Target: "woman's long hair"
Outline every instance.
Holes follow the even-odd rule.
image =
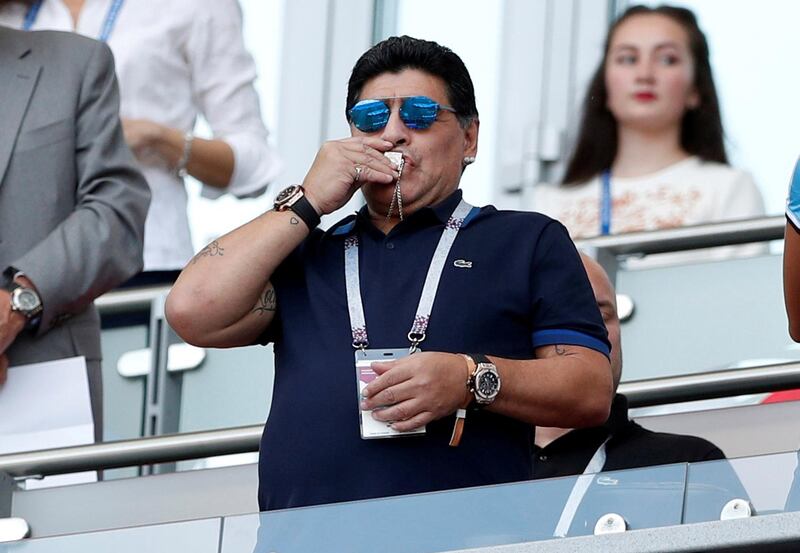
[[[605,71],[611,39],[618,26],[630,17],[645,14],[654,14],[666,16],[682,26],[688,34],[690,51],[694,62],[694,85],[699,97],[699,106],[685,111],[681,125],[681,145],[684,150],[704,160],[728,164],[723,138],[723,130],[719,104],[709,59],[709,49],[705,36],[698,26],[696,18],[691,10],[670,6],[661,6],[654,8],[643,6],[632,6],[611,27],[606,37],[603,60],[592,78],[583,106],[583,114],[577,141],[561,184],[578,184],[589,180],[610,167],[617,154],[617,123],[607,106],[608,96],[605,81]]]

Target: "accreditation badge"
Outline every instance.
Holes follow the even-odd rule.
[[[425,427],[403,432],[395,430],[386,422],[375,420],[372,416],[372,410],[360,410],[360,404],[364,388],[378,376],[370,366],[375,362],[386,362],[395,360],[409,355],[409,348],[399,348],[397,349],[359,349],[355,351],[355,365],[357,382],[361,439],[367,439],[390,438],[423,435],[427,432]]]

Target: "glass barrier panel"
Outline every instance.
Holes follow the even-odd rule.
[[[225,518],[221,553],[298,553],[312,551],[346,551],[354,553],[436,552],[551,539],[559,513],[577,478],[561,478],[551,480],[500,485],[267,512],[256,515]]]
[[[630,296],[635,307],[630,319],[622,323],[625,365],[623,380],[628,381],[665,377],[762,364],[766,362],[795,361],[800,357],[800,352],[787,334],[788,327],[780,282],[782,260],[780,255],[761,255],[755,257],[693,263],[643,269],[619,270],[616,279],[616,292]],[[736,320],[736,324],[721,323]],[[693,347],[675,347],[679,344]]]
[[[120,326],[113,328],[103,328],[101,338],[103,361],[104,430],[103,442],[137,438],[141,436],[145,385],[145,377],[129,378],[119,373],[120,361],[126,353],[146,348],[148,340],[148,325],[137,324],[129,326]]]
[[[761,515],[800,510],[800,471],[798,471],[798,451],[776,454],[690,464],[687,475],[687,488],[683,523],[690,523],[720,520],[723,509],[728,502],[734,499],[742,499],[749,502],[754,515]]]
[[[384,552],[437,552],[553,539],[566,503],[579,481],[578,477],[554,479],[303,508],[225,518],[221,553],[288,553],[313,551]],[[686,465],[672,465],[589,476],[592,481],[584,497],[573,502],[577,507],[568,535],[591,534],[599,517],[610,512],[621,513],[632,529],[680,524]]]
[[[583,476],[579,479],[590,479],[584,495],[577,506],[566,505],[565,514],[575,513],[566,535],[567,537],[593,535],[598,520],[605,515],[613,513],[622,516],[629,530],[677,525],[681,523],[686,476],[686,463],[661,466],[602,473]]]
[[[177,411],[179,415],[165,433],[203,431],[265,423],[271,401],[274,359],[271,345],[228,349],[192,348],[173,333],[169,333],[170,347],[167,351],[168,378],[178,392],[160,397],[162,410],[171,413]],[[103,315],[102,345],[103,359],[104,441],[134,439],[143,436],[148,371],[152,360],[149,348],[150,334],[150,309],[131,308],[127,311]],[[189,470],[256,462],[256,452],[188,461],[158,466],[158,471]],[[104,479],[135,477],[140,473],[138,467],[104,470]]]
[[[218,553],[220,528],[220,518],[133,528],[118,530],[19,541],[0,545],[0,553],[79,553],[102,552],[127,553],[167,553],[184,552],[201,553]]]
[[[265,423],[271,406],[274,369],[273,348],[271,344],[267,346],[256,346],[225,349],[205,348],[205,359],[197,369],[187,371],[183,374],[180,419],[180,432],[201,431]]]
[[[129,359],[132,352],[146,348],[148,342],[150,309],[144,311],[102,316],[101,344],[102,348],[103,416],[103,442],[140,438],[142,434],[143,417],[145,400],[145,377],[125,377],[120,368],[126,353]],[[136,476],[139,472],[134,468],[104,470],[103,479],[122,478]]]
[[[271,405],[274,374],[273,345],[265,346],[255,346],[225,349],[205,348],[205,357],[199,368],[183,373],[179,432],[205,431],[265,423]],[[258,452],[249,452],[180,462],[175,465],[178,471],[193,470],[258,462]]]

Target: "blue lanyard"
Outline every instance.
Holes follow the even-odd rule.
[[[124,0],[114,0],[109,8],[108,12],[104,21],[102,29],[98,39],[103,42],[107,42],[113,30]],[[30,31],[36,20],[44,0],[37,0],[29,9],[25,17],[22,29],[26,31]]]
[[[611,192],[611,177],[610,170],[605,170],[601,175],[602,191],[600,211],[600,231],[601,235],[610,235],[612,205]]]

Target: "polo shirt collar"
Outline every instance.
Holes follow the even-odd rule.
[[[426,226],[437,222],[443,224],[447,223],[451,215],[462,198],[463,193],[460,189],[456,189],[452,194],[437,204],[421,208],[414,213],[404,219],[398,226],[415,226],[419,225]],[[360,223],[365,222],[373,227],[369,214],[367,205],[363,205],[357,214],[357,219]]]
[[[450,217],[462,199],[463,193],[461,189],[456,189],[452,194],[437,204],[433,206],[426,207],[419,210],[419,213],[427,213],[429,217],[431,214],[436,217],[439,222],[443,224],[447,223]]]
[[[463,196],[462,190],[458,189],[436,205],[423,207],[408,217],[394,228],[410,228],[429,226],[436,224],[446,224]],[[330,229],[330,233],[335,236],[349,235],[355,229],[369,229],[377,231],[369,216],[368,206],[364,205],[354,216],[348,217]]]

